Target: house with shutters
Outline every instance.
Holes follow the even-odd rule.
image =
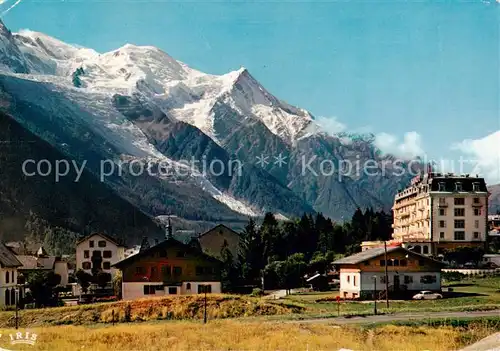
[[[78,241],[76,245],[76,264],[75,271],[82,270],[90,274],[101,271],[110,273],[113,277],[118,269],[112,267],[113,264],[121,260],[125,257],[125,246],[120,243],[115,239],[103,233],[93,233]]]
[[[206,254],[202,250],[191,245],[185,244],[175,239],[171,235],[167,235],[166,239],[153,246],[141,247],[139,252],[116,263],[111,266],[121,270],[122,274],[122,298],[126,300],[148,297],[171,295],[183,295],[203,293],[207,288],[207,292],[216,293],[221,293],[221,285],[220,276],[221,262],[215,258]]]
[[[429,257],[406,249],[400,246],[387,247],[387,256],[384,247],[372,248],[332,262],[340,276],[340,296],[353,299],[373,299],[374,292],[377,298],[385,297],[386,279],[390,297],[408,297],[422,290],[441,291],[441,270],[444,264]]]

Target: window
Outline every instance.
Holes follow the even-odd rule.
[[[473,191],[476,192],[480,191],[480,183],[474,182],[473,185]]]
[[[5,292],[5,304],[6,306],[10,305],[10,295],[9,290],[8,288]]]
[[[393,261],[393,265],[395,266],[399,266],[399,261],[400,260],[396,259],[391,260]]]
[[[187,283],[186,286],[186,290],[191,290],[191,283]]]
[[[92,257],[101,257],[101,251],[99,250],[96,250],[92,251]]]
[[[6,280],[7,285],[8,284],[10,279],[9,280],[10,276],[8,271],[7,271],[5,276]]]
[[[167,251],[165,250],[160,250],[159,253],[159,257],[166,258],[167,258]]]
[[[425,265],[425,261],[422,259],[421,259],[418,261],[419,265],[420,266],[424,266]]]
[[[454,211],[454,215],[457,217],[461,217],[465,216],[465,209],[463,208],[455,208]]]
[[[146,273],[146,269],[143,267],[140,266],[136,267],[136,274],[138,275],[142,275]]]
[[[83,270],[87,270],[91,269],[91,263],[87,261],[88,262],[83,262],[82,264],[82,268]]]
[[[198,285],[198,293],[204,293],[206,289],[207,294],[208,293],[211,293],[211,285]]]
[[[168,290],[168,294],[171,295],[176,295],[177,293],[177,288],[175,287],[169,287]]]
[[[112,252],[110,250],[107,250],[103,251],[103,257],[106,258],[111,258],[112,256]]]
[[[429,252],[428,246],[423,246],[423,254],[428,254]]]
[[[420,282],[424,284],[429,284],[436,283],[437,279],[436,280],[436,276],[432,275],[425,275],[420,277]]]
[[[144,285],[143,289],[144,295],[148,295],[155,294],[156,290],[156,287],[153,285]]]
[[[463,231],[455,231],[454,234],[454,240],[465,240],[465,232]]]
[[[404,284],[409,284],[413,283],[413,276],[406,276],[405,274],[404,279]]]
[[[106,262],[108,261],[104,262],[103,263],[103,269],[108,270],[112,267],[110,267],[110,262]]]
[[[89,247],[92,248],[94,247],[94,242],[95,241],[91,240],[89,242]]]
[[[465,220],[455,220],[454,223],[454,227],[457,228],[465,228]]]
[[[405,267],[407,266],[407,260],[405,259],[401,259],[400,262],[400,266]]]
[[[353,285],[356,286],[356,276],[353,276]]]
[[[393,260],[389,259],[387,262],[387,266],[393,266]]]
[[[454,198],[454,205],[459,205],[457,206],[464,205],[465,205],[465,199],[463,198]]]
[[[12,271],[11,274],[11,280],[14,284],[15,282],[14,275],[14,271]]]
[[[185,257],[185,252],[183,251],[179,251],[176,253],[176,257],[180,258],[181,257]]]
[[[474,225],[476,229],[479,228],[479,220],[475,220]]]
[[[480,204],[480,198],[475,197],[474,199],[473,197],[473,203],[476,204]]]
[[[380,260],[380,266],[385,266],[385,260]]]
[[[444,220],[440,220],[442,221],[439,221],[439,227],[441,228],[445,228],[446,226],[446,222]]]
[[[455,185],[455,191],[460,192],[462,191],[462,183],[460,182],[456,182]]]
[[[478,239],[479,238],[479,234],[481,233],[477,232],[474,232],[473,235],[474,239]]]
[[[350,283],[350,277],[348,274],[347,278],[347,282]]]
[[[438,191],[445,191],[445,183],[443,182],[439,182],[438,187]]]
[[[171,266],[169,265],[165,265],[161,267],[161,271],[163,276],[166,277],[170,277],[171,275]]]
[[[440,208],[439,211],[439,215],[441,216],[445,216],[446,214],[446,210],[444,208]]]
[[[197,276],[202,275],[203,275],[203,267],[197,266],[196,265],[195,271]]]
[[[151,276],[156,276],[158,272],[158,268],[154,266],[152,267],[151,268]]]
[[[84,258],[89,258],[90,256],[89,250],[84,250]]]
[[[445,233],[444,232],[440,232],[440,239],[444,239]]]
[[[174,265],[173,270],[173,272],[174,276],[178,276],[182,275],[182,268],[180,267],[175,267]]]
[[[480,216],[481,214],[481,210],[477,208],[474,208],[474,215],[476,216]]]
[[[99,241],[98,242],[98,247],[102,248],[106,247],[106,241],[102,240],[101,240]]]

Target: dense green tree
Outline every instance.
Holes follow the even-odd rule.
[[[47,272],[35,272],[27,274],[26,281],[27,286],[30,292],[31,296],[34,300],[37,307],[56,306],[57,304],[57,294],[56,287],[60,284],[61,280],[61,276],[51,271]]]
[[[82,292],[86,293],[91,284],[93,279],[92,275],[80,269],[75,273],[75,274],[77,281],[80,286],[82,290]]]

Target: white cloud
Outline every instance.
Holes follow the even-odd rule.
[[[422,140],[421,135],[414,131],[404,133],[403,140],[401,140],[397,137],[391,134],[385,133],[380,133],[375,136],[375,145],[383,152],[392,154],[396,156],[411,158],[418,156],[422,156],[424,153],[422,146]]]
[[[321,130],[322,130],[332,135],[346,131],[347,126],[343,123],[338,120],[337,117],[316,117],[315,122],[320,126]]]
[[[453,144],[451,149],[463,152],[467,159],[467,164],[472,164],[475,168],[472,173],[482,175],[491,184],[500,182],[500,130],[498,131],[479,139],[469,139]]]

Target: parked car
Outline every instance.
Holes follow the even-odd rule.
[[[441,294],[432,292],[433,291],[422,291],[412,297],[416,300],[435,299],[440,299],[444,297]]]

